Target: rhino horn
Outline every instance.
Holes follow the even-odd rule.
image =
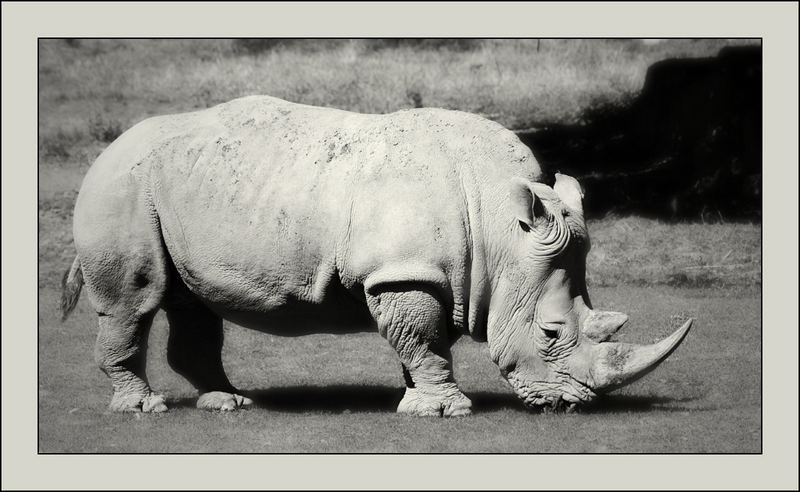
[[[555,182],[553,188],[558,195],[562,202],[578,212],[583,213],[583,207],[582,202],[584,194],[578,181],[574,178],[565,174],[555,173]]]
[[[656,343],[649,345],[640,345],[608,342],[596,344],[593,348],[590,385],[594,391],[607,392],[633,382],[653,370],[675,350],[685,338],[694,320],[690,318],[670,336]]]
[[[628,320],[628,316],[625,313],[605,311],[592,311],[584,322],[582,328],[583,334],[588,338],[598,343],[606,340],[620,329]]]

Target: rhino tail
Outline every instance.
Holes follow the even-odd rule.
[[[62,294],[60,303],[61,313],[61,322],[65,321],[77,304],[84,281],[79,259],[77,255],[68,271],[66,271],[62,279]]]

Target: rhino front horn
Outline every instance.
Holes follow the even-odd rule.
[[[689,319],[671,335],[659,342],[649,345],[640,345],[608,342],[596,344],[593,348],[593,360],[591,370],[591,388],[597,392],[607,392],[631,383],[645,375],[655,368],[677,348],[687,335],[694,320]]]

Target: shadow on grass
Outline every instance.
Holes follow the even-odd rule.
[[[691,397],[683,398],[675,398],[651,396],[621,395],[602,396],[595,401],[579,410],[580,413],[591,414],[624,413],[629,412],[633,413],[657,411],[670,412],[680,412],[690,410],[683,406],[674,404],[689,402],[695,399]],[[473,400],[473,409],[477,411],[490,411],[509,410],[529,411],[537,414],[540,410],[526,409],[515,395],[511,394],[479,392],[467,395]]]
[[[365,386],[355,385],[336,385],[332,386],[296,386],[271,388],[242,392],[253,400],[256,407],[268,410],[299,413],[316,411],[336,413],[349,412],[394,412],[403,396],[404,388],[372,385]],[[664,397],[625,395],[603,397],[589,406],[582,409],[581,413],[594,414],[659,411],[672,412],[688,411],[686,407],[673,404],[693,401],[694,397],[676,399]],[[487,412],[507,410],[527,411],[518,398],[512,393],[482,392],[471,392],[466,395],[472,400],[474,412]],[[169,402],[171,408],[194,407],[196,398],[179,398]]]
[[[369,386],[351,385],[336,385],[332,386],[298,386],[273,388],[253,391],[248,393],[258,407],[273,410],[292,412],[325,411],[330,412],[394,412],[403,395],[404,388],[373,385]]]
[[[332,386],[301,386],[281,387],[243,391],[242,394],[254,400],[255,407],[268,410],[290,412],[311,412],[316,411],[340,413],[345,411],[354,412],[394,412],[403,395],[404,388],[372,385],[336,385]],[[168,402],[171,408],[195,407],[196,397],[177,398]]]
[[[581,412],[591,414],[623,413],[632,412],[648,412],[652,411],[665,412],[683,412],[691,410],[695,412],[699,408],[690,408],[681,404],[694,401],[697,398],[691,397],[674,398],[654,396],[626,395],[609,395],[599,398]]]

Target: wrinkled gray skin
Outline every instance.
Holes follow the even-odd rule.
[[[385,115],[365,115],[294,104],[268,97],[248,97],[193,113],[151,118],[133,127],[107,148],[86,175],[73,213],[76,260],[65,277],[64,316],[73,308],[83,282],[100,320],[95,359],[113,383],[113,411],[166,411],[165,399],[151,391],[144,371],[148,329],[158,308],[165,309],[169,322],[168,360],[172,367],[198,388],[200,408],[232,410],[252,403],[230,384],[221,364],[222,319],[286,337],[319,332],[341,333],[375,326],[398,352],[408,387],[397,411],[420,415],[452,416],[470,414],[470,400],[460,392],[453,377],[449,346],[462,334],[489,343],[491,357],[527,406],[572,407],[643,375],[669,354],[685,336],[689,323],[662,343],[645,347],[605,342],[627,319],[625,315],[591,310],[583,274],[589,244],[581,206],[582,194],[576,180],[559,174],[554,188],[538,183],[540,169],[529,149],[504,127],[475,115],[439,109],[416,109]]]

